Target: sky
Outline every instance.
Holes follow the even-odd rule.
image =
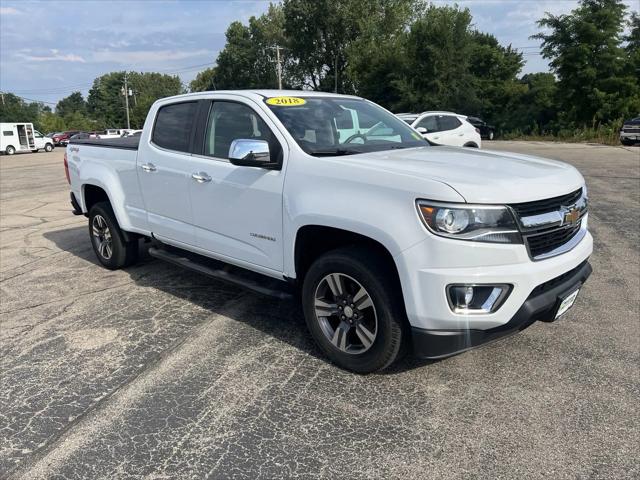
[[[269,1],[165,0],[149,0],[129,1],[122,0],[30,1],[0,0],[0,91],[14,93],[26,99],[55,103],[77,89],[86,95],[95,77],[111,71],[156,71],[179,75],[184,83],[188,83],[200,70],[214,65],[217,54],[224,47],[226,27],[235,19],[246,24],[251,15],[258,16],[268,8]],[[523,52],[526,63],[523,73],[548,71],[548,63],[539,55],[539,42],[528,38],[539,30],[535,22],[547,12],[554,14],[568,13],[577,6],[577,0],[458,0],[454,2],[435,0],[436,4],[456,4],[470,9],[475,27],[480,30],[495,35],[503,45],[510,44]],[[624,0],[631,10],[640,11],[640,0]]]

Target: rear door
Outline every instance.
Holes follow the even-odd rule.
[[[466,142],[465,134],[462,122],[456,116],[450,115],[438,115],[437,119],[439,127],[440,140],[444,145],[459,146],[463,146]]]
[[[192,180],[191,175],[193,169],[190,152],[194,122],[198,104],[197,100],[165,105],[158,110],[150,137],[143,139],[146,143],[141,142],[138,154],[137,165],[138,178],[146,209],[149,228],[153,234],[159,238],[189,245],[194,245],[194,233],[189,192]]]
[[[240,264],[246,263],[276,272],[282,272],[283,266],[282,222],[284,169],[270,170],[252,167],[235,166],[228,161],[229,147],[234,139],[262,139],[269,143],[272,161],[278,161],[282,166],[288,152],[284,138],[273,122],[250,101],[235,97],[235,99],[218,99],[213,101],[198,122],[203,128],[199,143],[194,146],[193,173],[198,176],[190,180],[190,193],[197,246],[215,256],[222,257]]]

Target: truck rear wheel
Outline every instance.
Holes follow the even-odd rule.
[[[112,270],[122,268],[131,265],[137,260],[138,250],[138,240],[134,240],[126,241],[124,233],[120,228],[112,208],[108,202],[98,202],[89,210],[89,232],[93,249],[101,264],[105,267]]]
[[[306,323],[317,345],[332,361],[341,367],[359,373],[368,373],[384,369],[398,359],[406,334],[406,317],[399,286],[394,272],[380,257],[379,253],[366,247],[347,247],[328,252],[315,261],[304,278],[302,300]]]
[[[7,146],[5,150],[5,152],[7,155],[11,155],[15,154],[16,149],[12,146]]]

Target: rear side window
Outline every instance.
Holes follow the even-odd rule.
[[[160,108],[157,115],[152,136],[153,143],[160,147],[181,152],[188,152],[190,143],[191,131],[197,104],[196,102],[187,102],[185,103],[172,104]]]
[[[462,123],[460,121],[457,117],[449,116],[441,116],[437,119],[440,126],[440,130],[443,131],[452,130],[459,127]]]
[[[13,131],[3,131],[3,136],[13,136]]]

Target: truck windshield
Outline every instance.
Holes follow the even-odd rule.
[[[337,97],[276,97],[264,99],[266,103],[304,151],[313,156],[334,156],[395,149],[428,146],[428,142],[404,122],[373,103],[360,99]]]

